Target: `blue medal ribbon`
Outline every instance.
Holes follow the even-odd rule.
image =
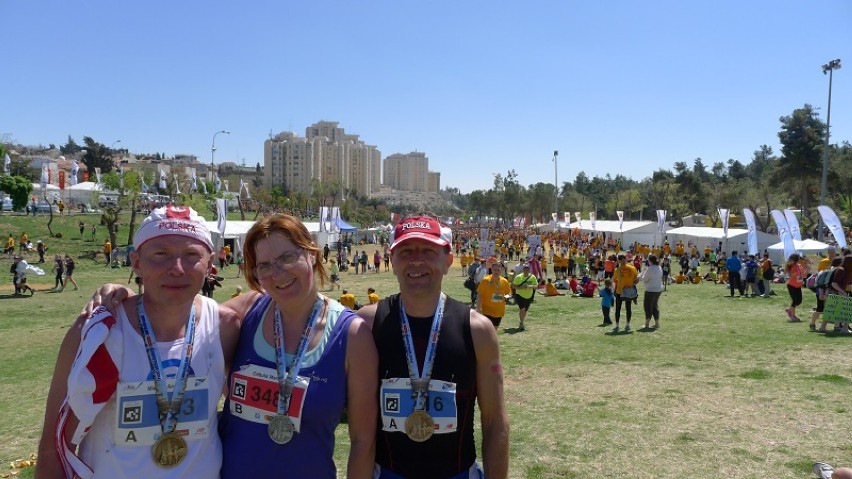
[[[145,344],[146,352],[153,376],[161,425],[162,434],[173,433],[179,421],[179,415],[182,401],[186,388],[190,362],[193,346],[196,317],[196,310],[194,302],[186,325],[184,350],[182,351],[173,392],[168,394],[166,381],[163,373],[156,339],[144,309],[143,296],[139,296],[137,302],[137,312],[140,328]]]
[[[321,310],[326,303],[323,297],[317,297],[299,343],[289,367],[285,369],[286,354],[284,344],[284,338],[282,320],[280,309],[276,306],[274,313],[274,326],[276,361],[277,378],[279,385],[279,394],[277,408],[277,415],[287,415],[291,398],[294,383],[301,368],[301,364],[311,338],[318,317]]]
[[[414,410],[419,411],[425,410],[426,402],[428,398],[428,390],[435,358],[444,309],[445,296],[442,292],[432,322],[431,331],[428,341],[424,360],[422,374],[419,370],[412,338],[410,324],[404,306],[400,299],[400,314],[402,333],[412,390],[412,398],[416,398]]]

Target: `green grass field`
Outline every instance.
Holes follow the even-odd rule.
[[[526,332],[516,333],[517,310],[511,306],[498,334],[505,368],[506,398],[511,423],[510,476],[514,478],[582,478],[605,477],[658,478],[811,478],[810,465],[817,459],[836,464],[852,464],[852,441],[848,434],[852,372],[847,362],[852,339],[808,332],[806,323],[789,324],[783,311],[789,300],[783,286],[775,285],[778,295],[772,298],[728,298],[724,286],[705,283],[698,285],[674,285],[661,297],[662,327],[657,331],[639,331],[644,321],[640,303],[634,307],[633,333],[612,335],[602,327],[599,300],[566,297],[538,298],[529,312]],[[106,268],[102,260],[77,259],[76,277],[82,290],[52,293],[53,274],[29,281],[38,291],[34,297],[12,297],[8,258],[0,258],[0,281],[0,397],[0,462],[6,465],[35,453],[41,428],[44,403],[58,347],[66,329],[96,286],[105,281],[126,282],[130,270]],[[75,258],[83,251],[100,248],[103,231],[96,242],[80,240],[76,225],[81,218],[90,226],[97,216],[54,219],[54,232],[63,232],[62,240],[47,239],[46,218],[0,215],[0,235],[19,234],[24,227],[33,240],[44,239],[49,254],[70,252]],[[374,286],[383,297],[396,291],[396,281],[390,273],[342,274],[342,283],[364,301],[367,287]],[[468,298],[458,265],[445,279],[445,291],[458,299]],[[237,285],[245,286],[233,268],[224,271],[224,287],[216,292],[216,299],[225,300]],[[337,464],[343,470],[347,451],[346,427],[338,428]],[[800,316],[807,319],[815,297],[808,292]],[[31,477],[31,470],[24,469],[20,477]],[[363,247],[371,255],[375,246]]]

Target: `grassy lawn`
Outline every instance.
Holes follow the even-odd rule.
[[[611,335],[602,327],[598,299],[538,296],[526,320],[527,331],[516,333],[517,310],[511,306],[499,333],[505,370],[506,397],[511,423],[510,476],[514,478],[578,478],[607,477],[662,478],[810,478],[810,464],[816,460],[849,465],[852,442],[847,431],[852,372],[846,362],[852,339],[808,332],[806,324],[789,324],[783,311],[789,300],[783,286],[775,285],[778,295],[772,298],[728,298],[724,286],[705,283],[698,285],[672,285],[660,300],[662,327],[657,331],[639,331],[645,320],[640,303],[634,306],[633,333]],[[4,255],[0,265],[0,359],[0,411],[4,420],[0,426],[0,474],[9,473],[8,463],[34,454],[41,428],[44,403],[58,347],[67,328],[95,287],[104,281],[127,282],[128,268],[110,269],[101,262],[78,258],[76,277],[82,290],[52,293],[52,273],[29,281],[38,291],[34,297],[13,297],[8,269],[10,262]],[[26,229],[33,240],[44,239],[51,254],[70,252],[75,258],[84,251],[99,248],[105,236],[101,226],[98,241],[92,243],[89,230],[97,215],[54,219],[53,230],[64,233],[61,240],[47,238],[46,217],[5,216],[0,214],[0,236]],[[342,283],[364,302],[368,285],[384,296],[396,292],[396,281],[390,273],[357,275],[342,273]],[[458,265],[445,279],[445,291],[458,299],[469,298]],[[226,269],[224,287],[216,292],[216,299],[225,300],[238,284],[246,288],[234,269]],[[347,450],[346,427],[338,428],[337,464],[344,470]],[[808,292],[799,314],[805,320],[815,300]],[[76,226],[81,217],[88,227],[82,241]],[[123,245],[127,232],[123,228],[118,241]],[[30,477],[31,471],[23,470],[21,477]],[[364,247],[370,255],[376,247]]]

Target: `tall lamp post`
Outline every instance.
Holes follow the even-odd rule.
[[[821,66],[823,73],[829,75],[829,87],[828,104],[826,130],[823,157],[820,198],[820,206],[825,204],[827,184],[828,158],[830,131],[831,97],[832,89],[833,71],[841,68],[841,59],[835,59]],[[818,234],[818,240],[822,241],[824,238],[824,228],[822,219],[820,215]]]
[[[558,222],[558,196],[559,194],[557,169],[558,165],[558,150],[554,150],[553,154],[554,170],[554,182],[555,190],[554,203],[554,207],[553,211],[557,216],[557,224]]]
[[[230,134],[230,131],[221,130],[214,133],[212,141],[211,152],[211,163],[210,176],[213,180],[214,165],[215,151],[216,151],[215,142],[216,136],[219,134]]]

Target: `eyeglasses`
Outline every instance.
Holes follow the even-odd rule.
[[[258,263],[252,270],[256,278],[261,279],[267,278],[273,275],[276,269],[284,271],[294,267],[304,253],[304,249],[298,247],[298,249],[284,253],[276,258],[271,262]]]

